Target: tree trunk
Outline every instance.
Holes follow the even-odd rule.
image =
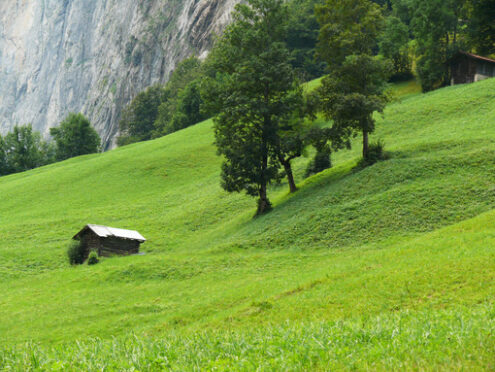
[[[369,135],[367,130],[363,130],[363,158],[367,158],[369,150]]]
[[[262,138],[262,154],[263,158],[262,160],[261,179],[259,193],[259,197],[257,215],[261,215],[271,210],[271,204],[267,196],[267,179],[266,174],[268,166],[268,151],[267,144],[265,138]]]
[[[259,193],[258,207],[256,215],[260,215],[265,214],[271,210],[271,204],[267,196],[267,188],[266,183],[261,185]]]
[[[297,191],[298,190],[294,179],[293,172],[292,170],[290,161],[283,161],[282,164],[286,173],[287,178],[290,189],[290,193],[293,193]]]

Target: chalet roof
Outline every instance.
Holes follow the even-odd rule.
[[[490,59],[492,58],[485,57],[470,53],[462,51],[460,51],[459,54],[464,55],[470,57],[474,59],[476,59],[492,63],[495,63],[495,59]]]
[[[100,225],[88,224],[77,234],[72,238],[78,240],[82,233],[89,229],[89,230],[93,231],[96,235],[103,238],[112,237],[123,239],[133,240],[141,242],[145,242],[146,240],[139,232],[132,230],[127,230],[123,229],[104,226]]]

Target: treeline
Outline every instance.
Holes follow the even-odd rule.
[[[406,76],[413,71],[413,65],[424,91],[429,91],[450,83],[450,60],[454,54],[460,50],[469,51],[487,56],[495,53],[495,0],[387,0],[378,2],[384,4],[385,26],[379,44],[380,53],[394,62],[394,77]]]
[[[0,176],[26,171],[32,169],[76,156],[99,152],[100,151],[101,143],[100,137],[91,125],[88,119],[81,114],[77,114],[71,113],[58,127],[49,129],[52,139],[48,141],[43,140],[41,134],[33,129],[31,125],[21,126],[15,126],[11,132],[4,136],[0,136]]]
[[[172,74],[167,84],[153,86],[138,94],[123,111],[122,118],[119,124],[120,136],[117,142],[119,146],[160,137],[190,126],[210,117],[215,113],[206,109],[201,90],[202,81],[216,74],[211,68],[210,56],[204,62],[195,57],[191,57],[179,64]],[[307,81],[322,76],[326,70],[326,65],[324,61],[315,59],[315,54],[319,28],[314,9],[319,0],[294,0],[288,2],[287,27],[283,42],[288,48],[287,62],[291,65],[300,81]]]
[[[450,59],[459,50],[471,51],[484,55],[495,54],[495,0],[376,0],[371,2],[379,6],[380,20],[380,34],[373,46],[372,54],[382,56],[392,62],[390,79],[394,81],[410,79],[416,74],[425,92],[449,84],[450,78]],[[204,80],[218,73],[211,69],[210,57],[203,61],[193,57],[180,63],[165,86],[156,85],[142,92],[125,108],[120,125],[119,145],[157,138],[188,127],[217,113],[206,110],[201,87]],[[288,9],[282,42],[287,49],[287,61],[299,81],[304,82],[331,72],[325,54],[332,51],[316,51],[319,38],[324,32],[332,32],[332,25],[324,24],[318,14],[329,3],[322,0],[288,0],[285,5]],[[362,26],[350,18],[353,28],[358,29]]]

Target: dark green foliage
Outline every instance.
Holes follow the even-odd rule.
[[[290,62],[301,80],[305,81],[320,77],[326,72],[326,63],[322,61],[317,61],[315,57],[317,39],[318,41],[319,26],[314,12],[315,6],[323,3],[323,0],[293,0],[288,2],[290,17],[288,25],[286,41],[290,54]]]
[[[424,91],[426,92],[448,84],[449,82],[449,61],[453,54],[460,48],[464,46],[460,37],[459,33],[462,29],[462,20],[465,16],[465,0],[413,0],[412,7],[413,16],[411,25],[417,46],[417,73]]]
[[[50,129],[50,133],[54,139],[56,144],[56,157],[59,161],[74,157],[98,152],[100,150],[101,140],[97,132],[91,125],[88,119],[83,114],[70,113],[64,121],[62,121],[59,127]]]
[[[154,123],[158,116],[158,108],[164,100],[165,96],[163,87],[159,85],[155,85],[138,94],[124,110],[119,124],[120,134],[118,141],[119,146],[121,146],[132,143],[151,139],[154,128]]]
[[[392,15],[398,18],[405,24],[409,27],[410,26],[413,13],[413,2],[416,0],[392,0]]]
[[[95,251],[91,251],[88,258],[87,263],[89,265],[95,265],[99,263],[99,257],[97,252]]]
[[[402,28],[396,20],[392,21],[393,16],[399,18],[403,24],[409,26],[410,32],[415,41],[417,65],[416,71],[425,92],[450,84],[450,64],[452,56],[459,50],[472,51],[482,55],[489,55],[495,52],[495,0],[392,0],[392,18],[387,23],[387,32],[382,39],[383,42],[390,42],[389,38],[394,38],[400,34],[404,35]],[[398,61],[388,53],[383,54],[392,58],[396,66]]]
[[[271,206],[267,196],[267,185],[278,178],[278,169],[283,165],[289,178],[291,173],[290,161],[295,157],[300,156],[302,143],[299,129],[305,116],[302,91],[297,83],[293,69],[289,62],[289,52],[285,44],[288,9],[282,0],[250,0],[247,5],[238,5],[234,14],[234,21],[216,45],[210,57],[209,67],[217,72],[216,78],[206,81],[203,88],[209,110],[220,113],[215,117],[215,136],[219,154],[223,155],[225,160],[222,167],[222,185],[225,190],[231,192],[245,192],[249,195],[259,197],[257,214],[262,214],[270,210]],[[295,184],[291,183],[291,191],[295,191]]]
[[[324,148],[317,151],[314,158],[310,162],[306,170],[305,176],[308,177],[314,174],[317,174],[323,171],[332,167],[331,158],[331,153],[328,148]]]
[[[125,54],[124,59],[126,64],[130,64],[131,62],[134,49],[136,47],[138,40],[133,36],[131,36],[130,40],[126,43],[125,48]]]
[[[0,176],[10,173],[10,168],[8,162],[6,144],[4,139],[0,134]]]
[[[119,125],[121,134],[117,141],[119,146],[160,137],[197,123],[207,118],[200,111],[202,100],[199,87],[199,78],[201,74],[201,62],[194,56],[179,63],[165,86],[155,85],[138,94],[124,110]]]
[[[323,60],[327,62],[331,71],[341,66],[349,55],[370,55],[376,47],[378,38],[381,34],[384,24],[383,16],[379,7],[370,1],[366,0],[327,0],[325,4],[316,8],[317,19],[320,25],[320,31],[318,45],[318,54]]]
[[[495,0],[471,0],[471,11],[469,15],[469,21],[470,19],[468,30],[469,41],[476,52],[482,55],[488,55],[495,54]]]
[[[370,144],[369,149],[367,156],[361,159],[358,166],[363,168],[374,164],[380,161],[387,159],[387,154],[385,153],[384,146],[383,142],[379,140]]]
[[[206,116],[201,111],[201,107],[203,103],[200,90],[200,80],[194,80],[188,84],[180,91],[175,99],[170,98],[165,107],[161,105],[161,108],[166,107],[171,110],[172,116],[168,121],[154,123],[157,128],[163,124],[163,128],[160,128],[160,133],[165,134],[169,134],[205,120]],[[158,120],[162,120],[166,115],[161,115]],[[167,112],[167,116],[169,116],[170,112]],[[174,109],[170,107],[174,105]]]
[[[78,265],[83,264],[86,258],[85,256],[86,254],[84,246],[81,241],[71,241],[68,248],[67,253],[70,265]]]
[[[164,99],[158,109],[158,115],[154,123],[153,137],[156,138],[171,133],[202,121],[207,118],[200,111],[202,100],[199,85],[199,79],[202,73],[200,60],[194,56],[181,62],[174,71],[164,89]]]
[[[408,80],[412,78],[412,62],[409,56],[408,44],[410,39],[408,26],[402,22],[398,17],[391,16],[386,19],[386,23],[384,31],[380,38],[379,47],[382,55],[393,62],[393,71],[392,80],[396,81],[403,80]]]
[[[15,126],[12,132],[8,133],[5,137],[0,139],[0,175],[4,175],[8,174],[21,172],[39,167],[54,162],[54,147],[49,143],[42,140],[40,133],[33,130],[31,125],[25,126]]]

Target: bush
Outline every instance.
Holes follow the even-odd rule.
[[[370,166],[378,162],[379,161],[386,160],[387,156],[384,150],[384,144],[379,139],[378,141],[370,144],[367,156],[360,160],[359,166],[364,167]]]
[[[314,158],[308,165],[306,171],[305,176],[308,177],[314,174],[318,174],[324,170],[332,167],[331,160],[331,154],[326,148],[321,151],[317,151],[317,152]]]
[[[78,241],[72,241],[69,246],[67,253],[69,260],[69,264],[74,265],[83,264],[85,259],[85,252],[84,247],[82,243]]]
[[[95,265],[99,263],[99,257],[97,252],[96,251],[92,251],[89,255],[87,263],[89,265]]]

